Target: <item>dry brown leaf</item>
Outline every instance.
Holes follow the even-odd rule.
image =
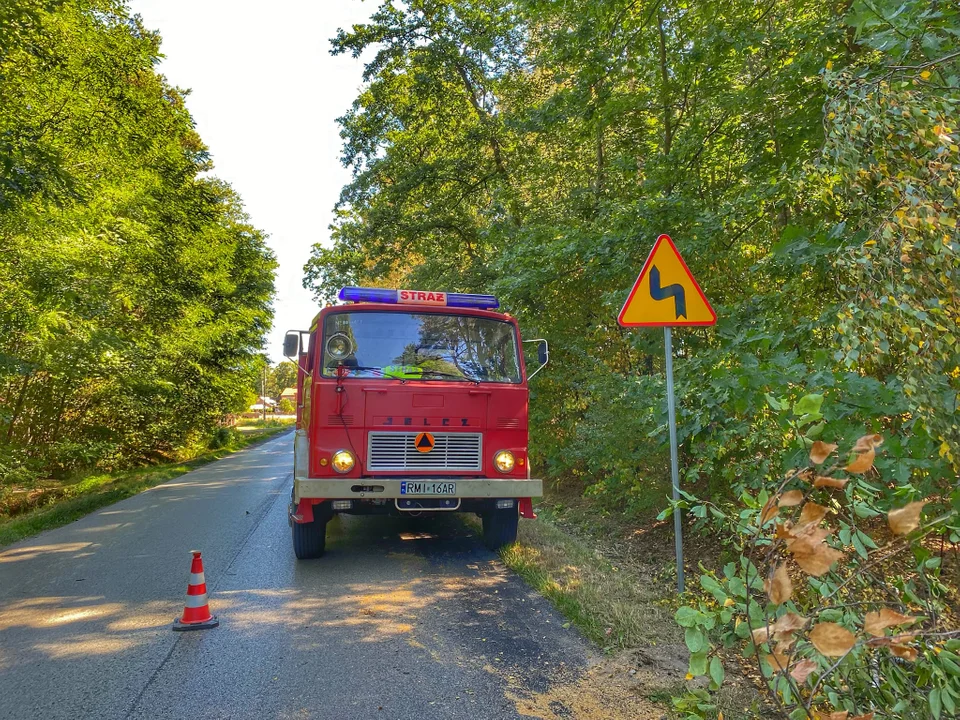
[[[901,614],[888,608],[884,608],[877,612],[869,612],[865,614],[864,621],[864,630],[871,635],[879,637],[884,635],[884,630],[891,627],[911,624],[916,621],[915,617]]]
[[[821,527],[817,524],[811,523],[805,523],[792,528],[790,535],[786,542],[788,549],[794,543],[799,542],[814,545],[822,542],[832,533],[830,528]]]
[[[792,612],[788,612],[778,618],[771,628],[776,635],[785,634],[791,634],[796,631],[802,629],[809,619]]]
[[[777,635],[776,642],[775,651],[782,653],[789,653],[796,641],[796,636],[792,633]]]
[[[902,633],[893,636],[890,638],[893,643],[898,644],[904,644],[912,642],[916,639],[917,633]]]
[[[767,593],[770,600],[774,605],[779,605],[789,600],[792,595],[793,589],[792,583],[785,562],[777,567],[772,577],[768,577],[765,581],[764,588]]]
[[[754,644],[759,645],[767,642],[772,638],[778,642],[778,652],[789,649],[793,644],[793,634],[806,625],[807,619],[795,613],[786,613],[771,625],[764,625],[753,630],[751,634]]]
[[[815,525],[820,523],[829,510],[825,507],[813,502],[807,502],[802,508],[800,517],[798,521],[798,525],[803,525],[811,523]]]
[[[873,720],[875,712],[873,711],[853,717],[848,720]]]
[[[917,649],[911,646],[896,644],[890,645],[890,650],[893,655],[912,662],[916,660],[918,655]]]
[[[834,562],[838,561],[844,553],[832,549],[823,542],[831,532],[829,528],[821,528],[811,523],[797,527],[792,537],[785,541],[786,547],[793,555],[795,561],[808,575],[819,576],[828,571]]]
[[[872,468],[875,457],[875,451],[871,448],[859,454],[851,463],[846,466],[845,470],[852,473],[862,474],[867,472]]]
[[[828,657],[840,657],[844,655],[855,645],[856,639],[853,633],[836,623],[828,622],[823,622],[815,625],[809,634],[809,639],[819,652]]]
[[[763,658],[771,667],[776,672],[785,670],[789,664],[789,658],[788,656],[778,652],[764,655]]]
[[[890,527],[894,534],[900,535],[904,535],[916,529],[919,525],[919,519],[920,513],[927,501],[919,501],[910,503],[902,508],[890,511],[888,514],[888,522]]]
[[[778,496],[771,497],[764,506],[761,513],[760,522],[761,526],[778,515],[779,509],[777,504]]]
[[[818,440],[812,444],[810,455],[810,461],[818,465],[823,463],[838,447],[836,444],[831,444]]]
[[[777,524],[775,530],[775,539],[784,539],[793,537],[793,533],[791,532],[792,522],[789,520],[782,524]]]
[[[843,557],[843,553],[823,544],[810,553],[795,553],[794,558],[797,563],[804,572],[811,576],[818,577],[828,572],[832,565],[838,561]]]
[[[799,683],[805,682],[811,673],[818,669],[817,663],[812,660],[804,658],[798,661],[793,667],[790,672],[790,676]]]
[[[790,507],[798,505],[803,501],[804,493],[799,490],[792,490],[782,494],[779,498],[778,503],[778,507]]]
[[[883,437],[879,434],[869,434],[860,437],[857,441],[853,448],[853,452],[863,452],[869,450],[873,450],[884,442]]]
[[[850,711],[842,710],[844,711],[835,711],[828,714],[824,714],[820,713],[817,714],[817,720],[847,720]]]
[[[814,487],[820,488],[825,487],[840,489],[843,489],[849,480],[845,479],[835,478],[823,476],[817,476],[814,482]]]

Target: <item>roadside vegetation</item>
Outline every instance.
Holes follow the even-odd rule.
[[[293,419],[269,419],[265,422],[245,420],[232,427],[221,428],[201,442],[199,437],[189,445],[179,450],[168,460],[152,466],[111,473],[88,471],[60,480],[37,481],[28,486],[4,486],[0,492],[0,547],[46,530],[64,525],[100,508],[153,487],[293,427]]]
[[[694,686],[674,694],[674,709],[685,718],[716,718],[722,710],[715,700],[734,672],[763,692],[763,709],[774,717],[840,720],[955,716],[957,565],[960,451],[960,233],[957,226],[960,191],[960,7],[940,0],[799,0],[710,2],[416,0],[383,4],[368,23],[339,32],[332,51],[367,58],[366,85],[343,118],[344,162],[355,174],[342,193],[332,247],[316,245],[304,281],[322,300],[347,283],[496,293],[528,335],[551,340],[551,366],[531,384],[531,441],[536,465],[552,484],[579,492],[598,519],[611,512],[644,531],[668,502],[661,333],[619,329],[616,315],[658,233],[670,233],[720,316],[716,327],[678,331],[675,343],[683,501],[663,512],[683,511],[698,555],[678,614]],[[590,577],[573,578],[558,559],[570,549],[546,527],[506,558],[606,648],[606,627],[632,627]],[[791,593],[769,591],[787,573]],[[603,629],[592,613],[609,613]]]
[[[5,0],[0,6],[0,439],[0,498],[24,488],[56,486],[88,473],[108,477],[185,453],[229,415],[243,410],[254,400],[261,342],[272,320],[274,258],[230,187],[208,174],[213,163],[184,105],[185,92],[173,87],[154,69],[160,58],[160,39],[118,0]]]

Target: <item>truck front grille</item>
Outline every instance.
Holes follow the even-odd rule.
[[[366,471],[467,471],[478,472],[482,470],[482,435],[478,433],[434,433],[434,448],[429,452],[420,452],[414,445],[419,432],[369,432]]]

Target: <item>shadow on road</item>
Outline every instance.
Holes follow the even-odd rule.
[[[0,631],[0,717],[327,717],[364,719],[376,716],[436,720],[522,717],[606,719],[643,716],[644,701],[612,692],[599,678],[591,647],[543,599],[508,571],[459,517],[401,518],[343,516],[330,524],[326,557],[307,562],[294,559],[286,520],[289,448],[280,441],[195,472],[75,523],[0,552]],[[171,633],[170,624],[183,609],[188,567],[187,549],[202,544],[212,611],[221,617],[219,629],[194,633]]]

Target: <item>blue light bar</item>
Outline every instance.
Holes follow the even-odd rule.
[[[500,306],[498,299],[493,295],[471,294],[453,293],[447,295],[448,300],[446,305],[454,307],[485,309],[498,309]]]
[[[356,302],[374,302],[378,303],[441,306],[483,309],[499,309],[499,300],[493,295],[450,293],[435,291],[400,290],[358,287],[343,287],[339,294],[340,300]]]
[[[361,302],[397,303],[397,290],[373,288],[353,287],[343,287],[339,293],[339,299],[344,301]]]

